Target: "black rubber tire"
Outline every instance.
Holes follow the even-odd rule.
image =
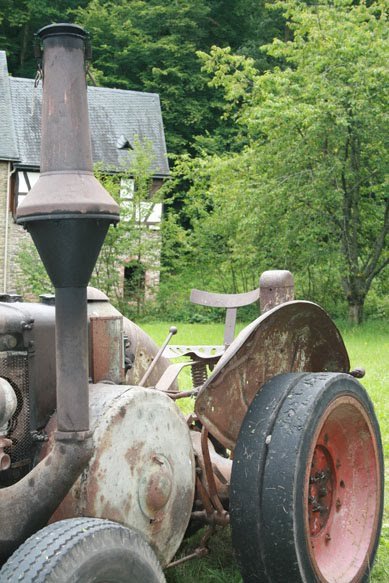
[[[377,506],[377,522],[371,536],[371,543],[366,563],[361,564],[361,571],[353,582],[360,582],[368,580],[378,545],[383,511],[383,456],[379,429],[372,404],[366,392],[358,382],[349,375],[337,373],[291,373],[275,377],[263,386],[251,404],[242,425],[235,450],[231,481],[230,504],[232,539],[239,566],[245,583],[284,582],[293,583],[325,581],[333,583],[339,579],[327,579],[319,573],[312,563],[310,549],[310,538],[306,528],[304,492],[307,480],[307,467],[311,465],[312,446],[326,410],[340,399],[349,397],[360,405],[367,416],[377,446],[378,468],[377,491],[381,493]]]
[[[258,530],[263,521],[260,500],[260,482],[266,460],[267,447],[265,447],[266,439],[272,432],[280,409],[290,390],[305,374],[294,374],[290,382],[285,382],[284,375],[275,377],[262,387],[250,406],[241,427],[234,454],[230,490],[230,510],[232,542],[242,575],[248,581],[268,581],[262,556],[262,546],[258,544],[259,534]],[[249,458],[254,463],[247,463],[246,452]],[[251,560],[255,556],[255,563]]]
[[[152,549],[139,534],[119,524],[106,520],[91,518],[75,518],[57,522],[42,529],[25,541],[8,560],[0,571],[0,582],[47,583],[164,583],[165,579],[162,569]]]

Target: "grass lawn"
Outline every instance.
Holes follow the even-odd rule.
[[[381,541],[376,562],[371,577],[371,583],[387,583],[389,579],[389,505],[388,501],[389,485],[389,324],[385,322],[368,322],[360,326],[351,328],[342,324],[338,325],[342,332],[349,354],[352,368],[360,366],[366,369],[366,375],[362,381],[374,404],[381,430],[386,462],[386,501]],[[242,581],[235,563],[228,529],[223,529],[210,540],[209,548],[211,552],[207,557],[193,560],[166,571],[167,583],[238,583]],[[221,344],[223,336],[223,324],[178,324],[178,333],[171,343],[180,344]],[[163,342],[171,323],[160,323],[146,324],[142,326],[159,345]],[[179,552],[179,556],[190,553],[195,549],[199,537],[198,535],[184,542]],[[180,384],[181,388],[190,388],[190,378],[187,371]],[[186,410],[190,403],[185,403]],[[239,330],[244,326],[240,325]]]

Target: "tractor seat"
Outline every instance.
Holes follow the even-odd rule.
[[[212,293],[196,289],[192,289],[190,297],[190,301],[195,304],[216,308],[222,308],[226,310],[225,326],[224,331],[224,345],[218,345],[195,346],[183,345],[168,345],[164,351],[163,356],[172,359],[185,356],[191,358],[195,363],[192,367],[192,378],[194,387],[198,387],[204,383],[208,376],[207,368],[212,371],[217,362],[225,351],[231,344],[234,339],[237,313],[237,308],[246,306],[258,301],[260,296],[260,290],[256,289],[245,293],[233,294]]]

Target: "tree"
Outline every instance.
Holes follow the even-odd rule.
[[[384,0],[365,5],[345,0],[325,1],[311,5],[294,0],[275,3],[283,9],[293,36],[290,40],[277,39],[265,47],[267,54],[285,65],[262,74],[257,71],[253,60],[232,54],[229,49],[213,48],[209,55],[202,54],[205,70],[213,76],[212,84],[224,88],[227,115],[232,114],[247,142],[236,154],[205,156],[198,160],[193,174],[208,178],[207,193],[193,186],[188,199],[205,200],[210,210],[196,226],[198,238],[211,231],[219,224],[225,224],[228,237],[224,239],[236,260],[247,265],[262,265],[265,259],[272,259],[274,265],[285,266],[306,273],[308,268],[337,270],[352,322],[362,321],[364,301],[373,281],[388,266],[389,197],[387,188],[388,132],[386,111],[388,79],[388,31]]]
[[[160,93],[169,154],[176,154],[192,148],[194,136],[211,136],[218,128],[221,111],[221,93],[209,90],[207,77],[201,70],[201,63],[196,54],[198,50],[209,50],[212,45],[229,46],[265,60],[258,50],[257,35],[262,34],[262,43],[271,40],[271,33],[283,25],[278,12],[271,15],[263,0],[182,0],[175,2],[167,0],[91,0],[87,6],[74,12],[78,21],[90,31],[93,40],[94,56],[93,62],[98,82],[108,86]]]
[[[0,13],[0,48],[7,51],[9,69],[13,75],[30,77],[36,74],[36,62],[33,49],[34,35],[38,29],[55,22],[63,22],[67,20],[68,14],[78,6],[83,6],[87,5],[87,0],[0,0],[1,4]]]
[[[207,46],[207,38],[209,9],[206,0],[183,0],[179,3],[168,0],[138,0],[131,2],[127,0],[110,1],[104,0],[91,0],[86,7],[77,11],[77,20],[90,31],[93,39],[94,53],[93,63],[99,83],[112,87],[160,93],[169,151],[179,151],[188,145],[194,132],[198,131],[210,118],[210,103],[213,99],[207,86],[207,80],[200,70],[200,65],[196,56],[196,50]]]

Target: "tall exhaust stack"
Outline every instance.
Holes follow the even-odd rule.
[[[58,440],[77,435],[80,439],[89,429],[87,309],[86,289],[109,226],[119,220],[119,207],[109,194],[95,178],[93,174],[88,112],[85,57],[87,38],[86,30],[76,25],[66,24],[54,24],[42,28],[37,34],[43,48],[43,87],[41,153],[41,173],[39,179],[17,210],[17,222],[29,231],[56,291],[56,335]]]

